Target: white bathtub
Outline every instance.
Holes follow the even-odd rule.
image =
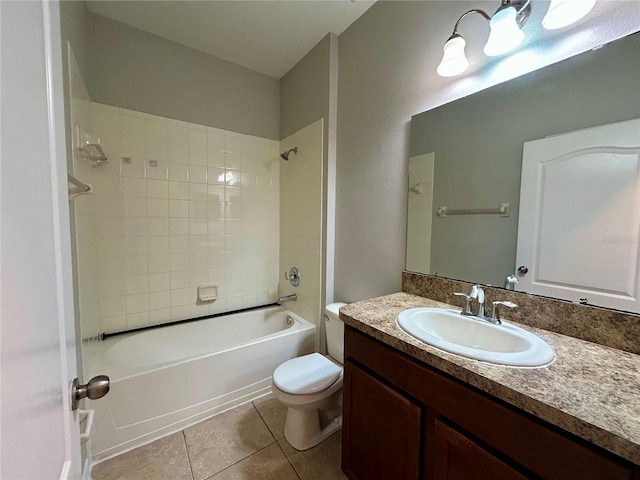
[[[93,366],[84,376],[101,373],[109,375],[111,379],[111,389],[107,396],[97,401],[89,401],[87,408],[96,409],[92,436],[92,456],[94,461],[110,457],[188,426],[212,415],[267,393],[270,389],[272,372],[282,362],[294,357],[313,352],[316,327],[308,321],[278,307],[268,308],[220,317],[110,338],[91,346],[87,354],[95,358]],[[287,316],[294,320],[287,323]]]

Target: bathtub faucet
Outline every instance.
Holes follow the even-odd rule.
[[[281,305],[286,302],[296,301],[297,300],[297,296],[294,292],[294,294],[292,294],[280,297],[278,301],[276,302],[280,305]]]

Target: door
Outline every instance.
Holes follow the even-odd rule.
[[[373,377],[347,360],[345,365],[344,389],[342,466],[345,473],[352,479],[401,479],[405,480],[418,479],[420,474],[421,426],[422,408],[404,396]]]
[[[1,1],[0,5],[1,31],[1,136],[0,193],[1,251],[0,255],[1,369],[1,402],[0,478],[53,479],[79,478],[81,471],[78,417],[70,408],[70,384],[76,373],[75,342],[69,219],[66,174],[59,5],[54,2]]]
[[[578,131],[524,143],[516,267],[525,266],[529,271],[520,275],[518,289],[543,295],[624,310],[640,311],[639,254],[640,240],[640,118]]]

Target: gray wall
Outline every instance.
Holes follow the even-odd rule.
[[[87,83],[93,101],[247,134],[280,140],[279,122],[280,86],[278,80],[109,19],[89,13],[89,22],[87,59],[89,64]]]
[[[640,32],[596,50],[581,55],[418,115],[412,118],[410,156],[435,152],[434,213],[432,227],[431,272],[447,277],[502,286],[506,274],[514,274],[523,143],[557,134],[640,117]],[[510,218],[495,216],[466,216],[438,218],[436,213],[439,205],[446,205],[450,208],[495,208],[502,202],[511,202]]]
[[[280,130],[281,138],[285,138],[321,118],[327,118],[329,107],[329,70],[331,33],[325,37],[286,74],[280,80]]]
[[[597,2],[587,34],[577,29],[573,36],[560,32],[539,48],[531,50],[526,62],[509,62],[509,58],[495,64],[500,68],[477,68],[478,62],[487,61],[481,54],[482,43],[473,39],[486,38],[486,23],[480,18],[472,17],[464,25],[468,46],[467,53],[473,64],[468,74],[451,80],[437,77],[435,70],[441,58],[442,48],[458,16],[469,7],[464,2],[380,2],[375,4],[340,36],[338,99],[335,299],[349,302],[401,290],[401,274],[405,264],[405,252],[409,143],[409,120],[412,115],[499,83],[513,76],[519,68],[538,68],[638,30],[640,23],[637,2]],[[478,2],[476,8],[495,9],[495,2]],[[530,22],[539,22],[544,12],[538,8]]]

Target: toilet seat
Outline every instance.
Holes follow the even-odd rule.
[[[273,382],[276,387],[286,393],[297,395],[306,395],[319,392],[328,388],[337,380],[342,372],[340,367],[319,353],[310,354],[289,360],[277,367],[273,374]]]

